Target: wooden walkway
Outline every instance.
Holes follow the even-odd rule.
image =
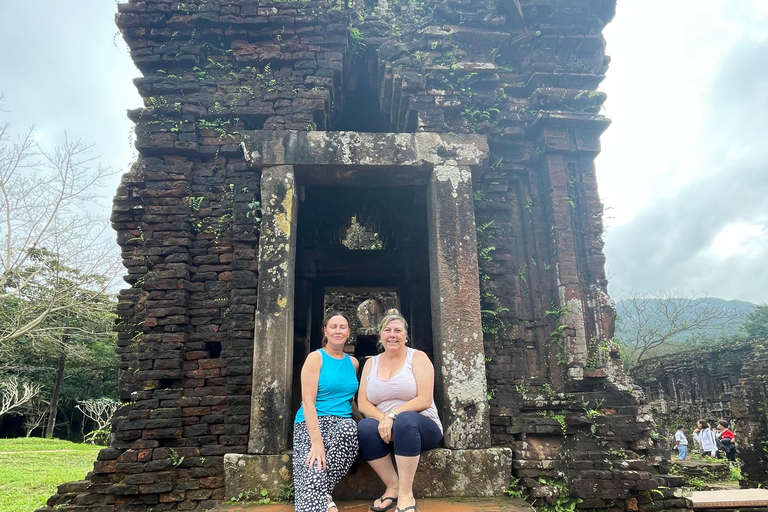
[[[523,500],[511,498],[446,498],[442,499],[418,499],[418,512],[536,512],[533,508]],[[266,505],[246,504],[233,504],[229,503],[218,506],[208,512],[294,512],[293,503],[283,503]],[[339,512],[369,512],[370,501],[337,501]],[[394,512],[394,508],[389,512]]]
[[[695,491],[690,498],[693,502],[694,509],[718,509],[755,508],[768,507],[768,489],[728,489],[730,490],[707,491]]]

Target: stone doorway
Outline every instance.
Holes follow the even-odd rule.
[[[354,182],[355,170],[347,170],[336,187],[305,186],[300,196],[297,217],[296,268],[294,302],[294,336],[292,414],[297,410],[300,402],[299,372],[308,353],[321,347],[321,320],[328,309],[342,310],[349,315],[352,329],[348,351],[364,364],[364,358],[378,353],[375,327],[387,308],[396,307],[409,322],[410,346],[423,350],[434,359],[430,299],[428,227],[426,201],[426,185],[408,186],[393,183],[388,186],[365,188],[344,185],[344,181]],[[297,185],[313,181],[310,171],[296,171]],[[364,302],[374,307],[364,315],[365,323],[358,318],[358,309]]]
[[[465,460],[464,450],[479,449],[475,460],[483,460],[505,475],[498,453],[483,455],[491,445],[479,293],[476,239],[472,193],[472,172],[481,172],[487,161],[488,147],[484,136],[453,136],[430,133],[408,134],[380,134],[349,132],[258,132],[247,132],[243,146],[250,169],[261,172],[261,201],[263,212],[259,239],[258,282],[249,452],[254,458],[232,455],[233,465],[257,464],[250,472],[264,476],[259,485],[277,485],[281,471],[272,466],[286,464],[281,455],[288,449],[293,407],[293,373],[300,365],[318,335],[327,290],[341,287],[360,289],[381,287],[397,291],[403,313],[412,321],[414,344],[431,351],[436,372],[436,396],[445,430],[443,454],[435,459],[438,467],[454,456]],[[353,216],[369,229],[376,225],[383,246],[382,250],[354,251],[339,246]],[[459,495],[467,490],[445,489],[445,495]],[[478,468],[488,469],[487,464],[473,463]]]

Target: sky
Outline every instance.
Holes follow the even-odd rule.
[[[617,15],[604,31],[611,63],[601,89],[609,95],[603,112],[613,123],[601,139],[602,152],[596,161],[599,191],[605,206],[605,247],[610,293],[671,291],[761,303],[768,302],[768,95],[768,0],[618,0]],[[9,121],[17,132],[34,124],[38,142],[50,147],[67,137],[92,143],[101,163],[121,172],[127,170],[135,157],[126,109],[141,107],[141,100],[131,80],[139,75],[114,24],[115,0],[0,0],[0,90],[6,94],[0,122]],[[119,179],[105,185],[102,204],[106,216]]]
[[[607,270],[613,297],[624,291],[648,292],[670,290],[759,303],[768,301],[768,104],[768,2],[761,0],[619,0],[615,20],[604,29],[611,65],[601,89],[608,94],[604,114],[614,122],[601,139],[602,152],[596,161],[599,191],[605,206]]]

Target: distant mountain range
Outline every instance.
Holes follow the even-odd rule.
[[[719,338],[725,336],[736,335],[745,318],[757,305],[749,302],[738,300],[727,300],[709,297],[711,298],[697,299],[697,308],[711,308],[728,310],[733,313],[733,318],[723,321],[714,322],[703,329],[698,329],[693,332],[683,333],[671,339],[680,342],[688,340],[693,336],[698,339],[709,338]],[[617,317],[616,338],[620,340],[634,338],[633,326],[628,322],[620,320],[632,314],[637,314],[630,298],[616,302]],[[644,299],[645,310],[649,315],[660,306],[659,302],[677,300],[675,299]],[[691,307],[689,311],[685,311],[682,316],[684,321],[687,315],[689,319],[694,319],[696,312],[696,307]],[[656,319],[661,322],[661,318],[657,315]]]

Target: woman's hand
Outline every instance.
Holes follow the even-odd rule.
[[[392,433],[393,421],[388,415],[384,415],[380,421],[379,420],[378,432],[382,440],[386,443],[392,442]]]
[[[326,456],[324,447],[323,443],[311,442],[311,448],[306,461],[308,468],[311,469],[314,467],[315,462],[317,462],[320,469],[324,471],[326,468]]]

